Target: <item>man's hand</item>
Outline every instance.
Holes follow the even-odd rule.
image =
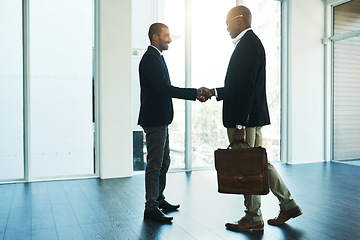
[[[197,90],[197,98],[200,102],[204,102],[211,98],[211,97],[215,95],[215,90],[213,89],[209,89],[205,87],[202,87]]]
[[[236,141],[246,142],[246,129],[244,128],[242,129],[236,129],[233,135],[231,142]]]

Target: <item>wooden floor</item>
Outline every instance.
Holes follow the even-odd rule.
[[[360,167],[339,163],[314,163],[295,165],[275,165],[290,189],[295,199],[305,214],[279,227],[274,227],[265,223],[265,230],[261,232],[235,233],[225,229],[224,223],[238,220],[243,214],[243,196],[217,194],[216,171],[195,171],[191,173],[168,173],[168,185],[166,191],[167,200],[172,203],[181,203],[180,211],[168,214],[174,217],[173,224],[165,225],[143,220],[144,198],[144,175],[142,174],[129,178],[106,180],[95,179],[45,182],[26,184],[10,184],[0,185],[0,239],[22,240],[27,239],[70,239],[74,240],[87,239],[170,239],[202,239],[206,240],[217,239],[289,239],[293,240],[302,239],[320,240],[335,239],[353,240],[360,239]],[[270,194],[262,198],[262,206],[264,221],[278,214],[277,198]]]

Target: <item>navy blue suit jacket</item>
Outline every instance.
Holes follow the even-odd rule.
[[[180,88],[172,86],[166,64],[159,52],[153,47],[150,45],[140,61],[139,69],[141,93],[141,103],[138,121],[138,124],[144,127],[164,126],[170,124],[173,119],[173,107],[172,98],[175,98],[191,100],[196,100],[197,94],[197,89],[193,88]]]
[[[265,51],[263,46],[260,40],[252,30],[248,30],[237,45],[231,57],[228,67],[225,79],[225,83],[223,88],[217,88],[218,96],[217,100],[223,100],[223,125],[227,128],[235,128],[236,125],[241,125],[249,127],[253,127],[262,126],[270,124],[270,120],[266,96],[266,72],[265,68],[266,64]]]

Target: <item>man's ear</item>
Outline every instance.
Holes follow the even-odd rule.
[[[152,38],[153,42],[156,41],[158,41],[159,36],[155,34],[153,34]]]

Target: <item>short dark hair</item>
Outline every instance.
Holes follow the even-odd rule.
[[[152,42],[152,38],[154,34],[159,35],[161,34],[162,28],[168,28],[165,24],[161,23],[154,23],[150,26],[148,34],[150,41],[151,42]]]

